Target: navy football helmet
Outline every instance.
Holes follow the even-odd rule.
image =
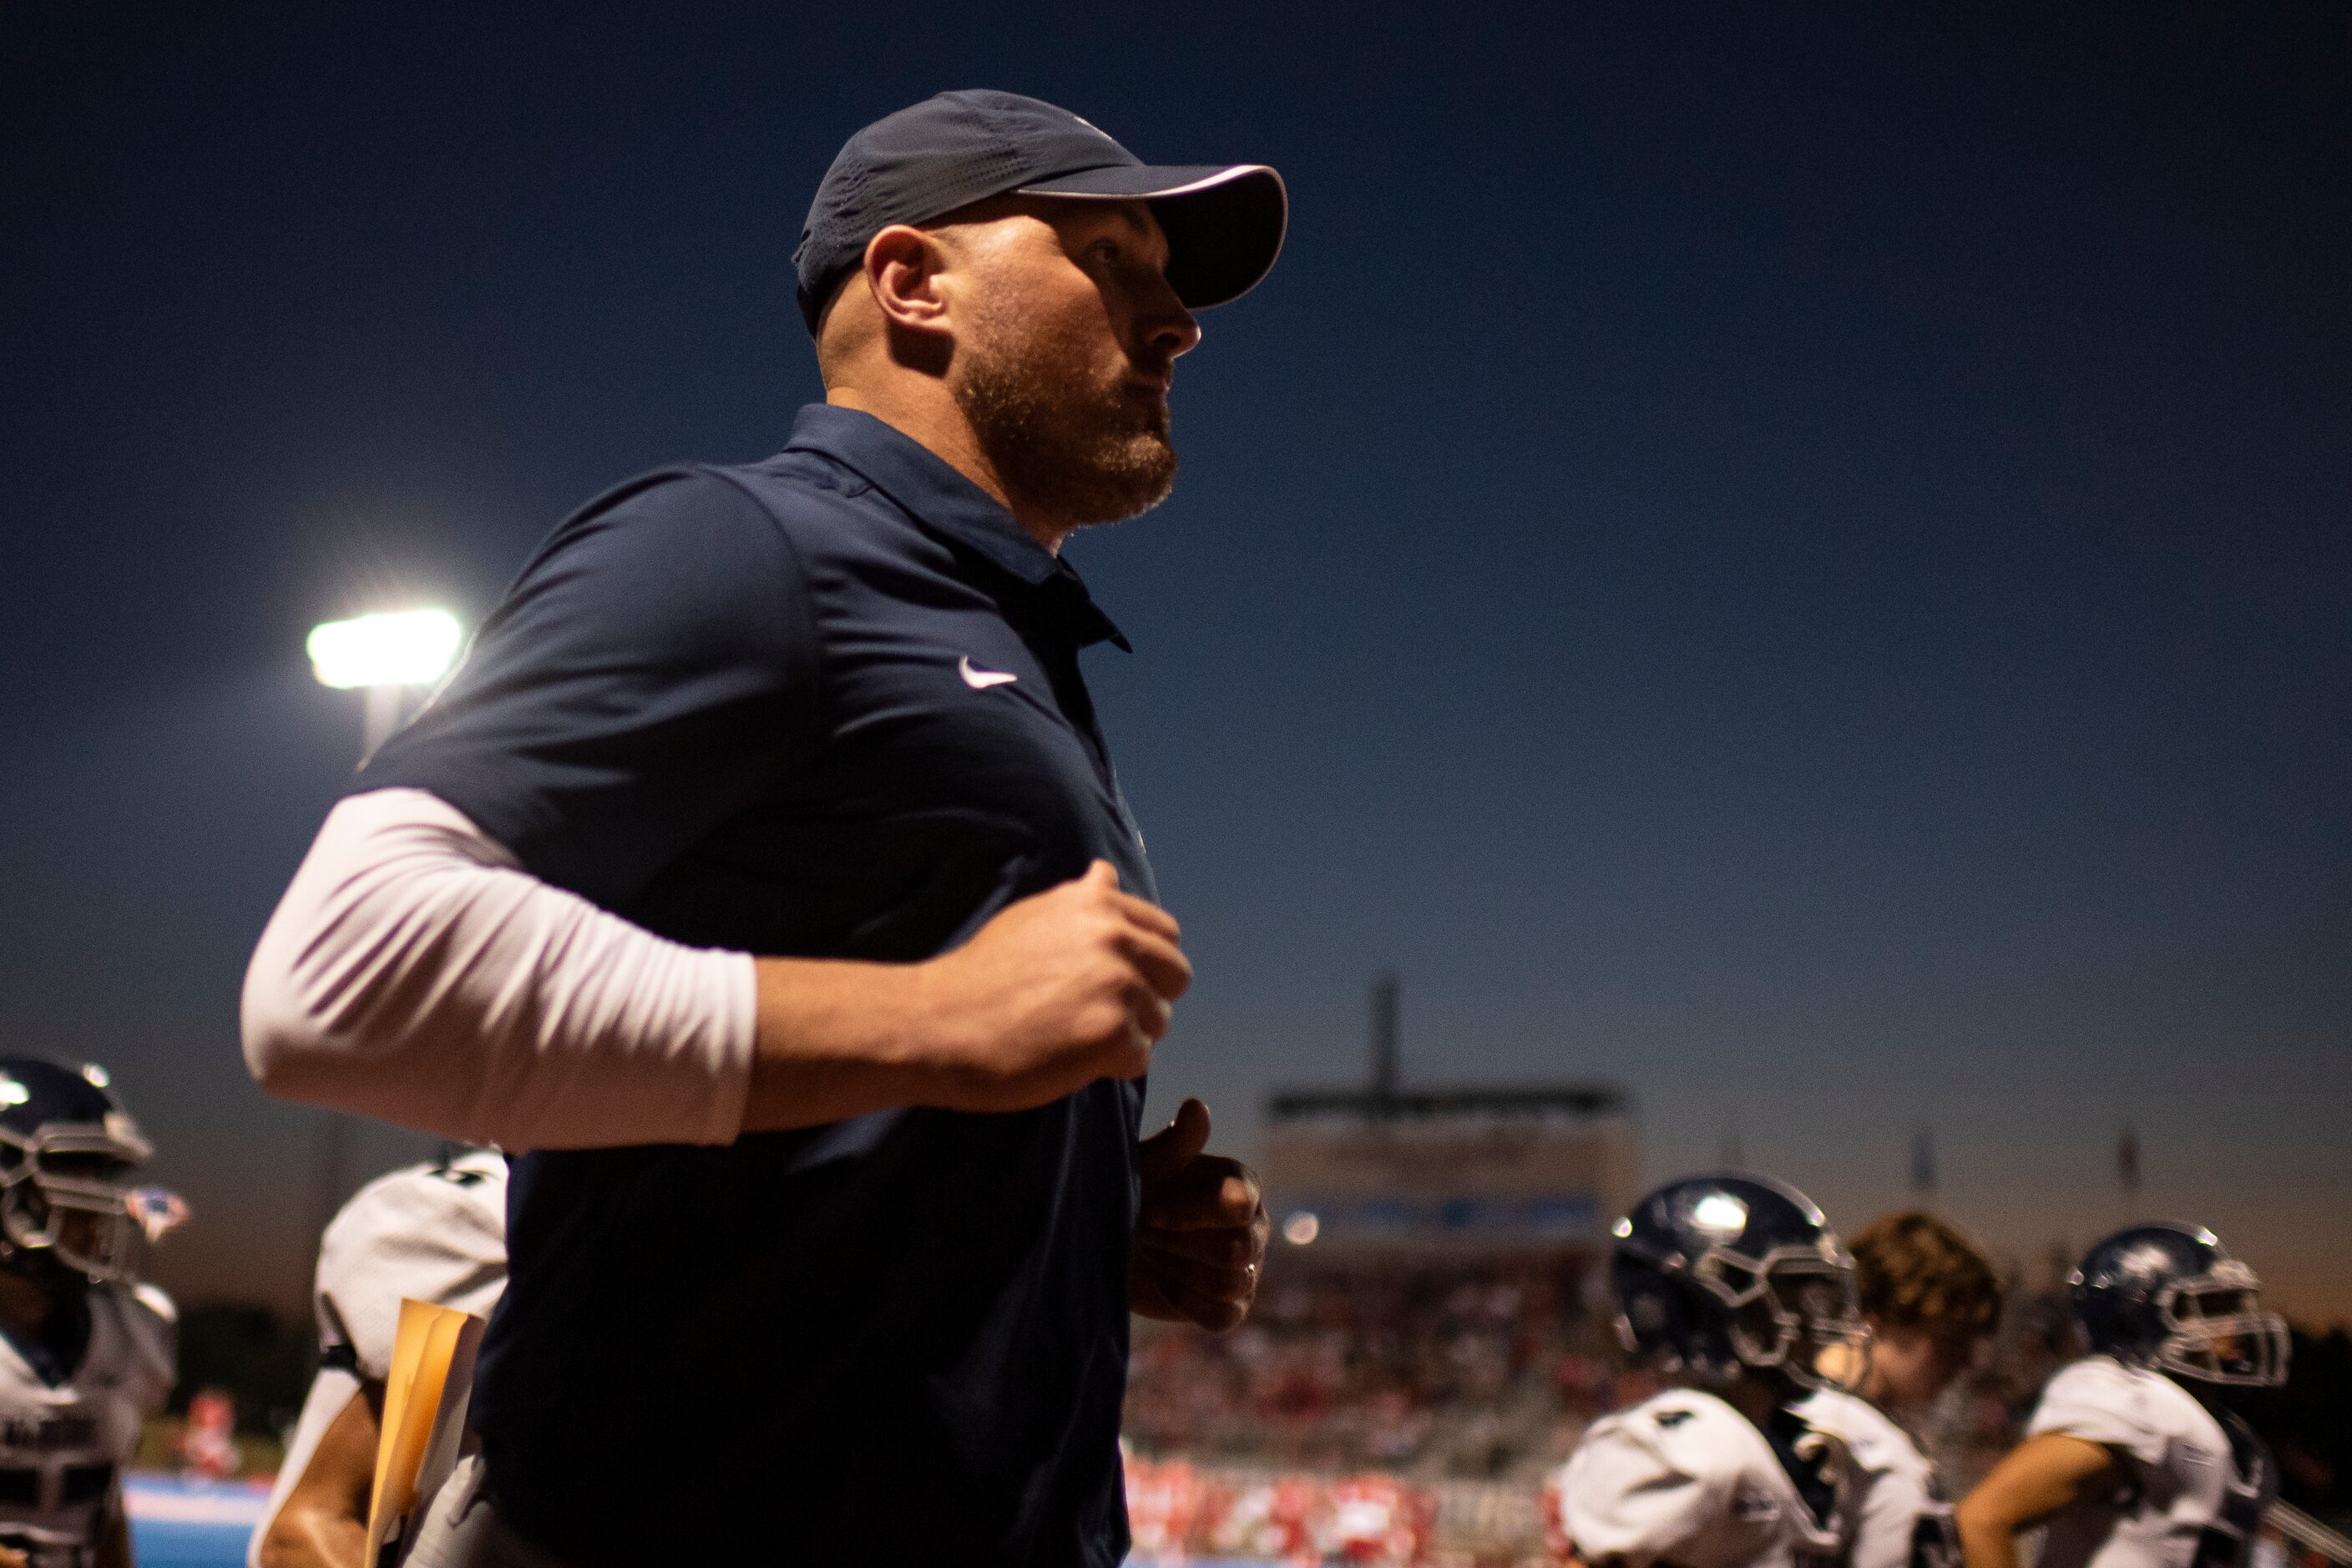
[[[2212,1233],[2199,1226],[2155,1222],[2130,1227],[2106,1237],[2090,1249],[2069,1280],[2074,1311],[2092,1350],[2130,1365],[2155,1368],[2212,1384],[2271,1387],[2285,1381],[2292,1342],[2283,1318],[2260,1309],[2257,1279],[2249,1266],[2227,1254]]]
[[[133,1186],[133,1177],[153,1151],[111,1091],[105,1069],[94,1066],[70,1067],[42,1058],[0,1056],[0,1265],[20,1266],[53,1262],[95,1280],[135,1279],[142,1245],[185,1215],[185,1206],[168,1193]]]
[[[1654,1366],[1721,1385],[1750,1370],[1779,1373],[1808,1387],[1850,1387],[1858,1382],[1867,1360],[1869,1331],[1859,1310],[1853,1262],[1811,1199],[1785,1184],[1762,1176],[1719,1174],[1682,1178],[1654,1190],[1612,1227],[1616,1240],[1608,1276],[1627,1351]]]

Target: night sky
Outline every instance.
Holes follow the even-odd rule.
[[[1933,1124],[1944,1209],[2030,1265],[2130,1217],[2113,1177],[2117,1129],[2137,1126],[2147,1179],[2137,1209],[2211,1223],[2304,1315],[2352,1315],[2352,16],[2341,5],[2092,7],[1804,5],[1334,8],[752,6],[0,7],[0,1042],[110,1064],[198,1215],[161,1277],[188,1296],[295,1296],[307,1264],[313,1117],[253,1090],[236,1052],[236,994],[252,941],[356,755],[359,700],[312,683],[301,639],[318,619],[428,602],[478,619],[541,535],[588,495],[671,458],[757,459],[818,390],[787,261],[813,185],[852,129],[942,88],[996,86],[1059,100],[1156,161],[1265,160],[1289,178],[1295,226],[1270,281],[1206,321],[1174,399],[1183,474],[1163,510],[1071,547],[1137,651],[1088,656],[1111,741],[1200,976],[1155,1068],[1154,1107],[1200,1092],[1244,1151],[1268,1087],[1358,1077],[1370,975],[1400,968],[1408,1079],[1615,1078],[1639,1095],[1649,1177],[1741,1152],[1810,1189],[1847,1229],[1902,1199],[1915,1128]],[[430,1145],[381,1130],[360,1140],[353,1178]]]

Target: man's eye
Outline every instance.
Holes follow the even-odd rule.
[[[1095,242],[1087,247],[1087,254],[1091,259],[1108,265],[1116,265],[1121,258],[1121,249],[1115,240],[1105,239]]]

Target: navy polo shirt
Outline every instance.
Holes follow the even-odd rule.
[[[758,465],[666,469],[621,487],[563,523],[526,567],[445,694],[373,760],[354,788],[422,787],[459,809],[536,875],[676,941],[767,954],[911,962],[953,948],[1004,906],[1111,859],[1129,891],[1156,892],[1077,667],[1082,647],[1118,636],[1074,573],[943,459],[868,415],[819,405],[803,410],[783,452]],[[524,1155],[509,1188],[511,1279],[485,1341],[474,1407],[494,1496],[520,1532],[580,1563],[1114,1564],[1129,1544],[1117,1437],[1128,1353],[1127,1277],[1142,1086],[1106,1079],[1036,1110],[991,1116],[913,1108],[715,1147],[650,1145]]]

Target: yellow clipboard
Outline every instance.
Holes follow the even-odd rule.
[[[463,1430],[475,1359],[485,1325],[483,1319],[446,1307],[405,1297],[402,1302],[385,1394],[362,1563],[380,1568],[387,1543],[414,1537],[413,1515],[420,1497],[429,1498],[455,1464]]]

